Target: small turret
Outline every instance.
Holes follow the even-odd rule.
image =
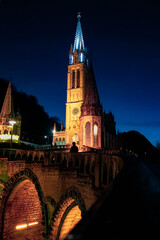
[[[69,63],[70,65],[73,64],[73,52],[72,43],[71,46],[69,53]]]

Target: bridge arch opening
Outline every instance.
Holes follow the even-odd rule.
[[[0,200],[2,197],[2,192],[5,186],[5,184],[1,179],[0,182]]]
[[[24,179],[24,180],[17,184],[16,185],[12,190],[10,194],[6,203],[4,215],[3,240],[11,239],[14,240],[32,239],[37,240],[43,239],[42,234],[43,234],[42,217],[41,204],[39,198],[38,193],[32,181],[28,179]]]
[[[47,206],[44,201],[43,193],[39,182],[37,177],[32,170],[26,168],[19,172],[18,172],[9,179],[4,185],[2,192],[2,198],[0,202],[1,206],[0,207],[0,239],[5,240],[11,239],[14,240],[40,240],[44,237],[48,237],[48,218],[49,218]]]
[[[83,200],[79,192],[73,190],[69,190],[65,195],[63,195],[56,209],[55,210],[54,215],[52,219],[53,220],[52,239],[62,240],[66,238],[66,237],[71,231],[78,223],[82,218],[86,210],[85,207]]]

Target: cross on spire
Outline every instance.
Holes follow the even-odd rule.
[[[77,17],[77,19],[80,19],[81,17],[81,12],[78,12]]]

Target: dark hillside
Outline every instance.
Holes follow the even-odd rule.
[[[49,117],[47,113],[45,112],[43,107],[39,105],[37,100],[36,97],[27,94],[23,92],[18,92],[14,86],[12,86],[12,91],[14,110],[15,114],[18,110],[19,111],[22,117],[21,133],[21,140],[25,140],[40,144],[45,142],[44,141],[44,140],[51,144],[52,132],[54,126],[54,122],[58,123],[57,124],[57,129],[60,128],[60,121],[58,117]],[[1,109],[6,92],[8,85],[8,81],[1,79],[0,80],[0,109]],[[49,140],[44,139],[44,136],[47,136]]]
[[[119,133],[118,135],[118,139],[120,146],[123,150],[124,151],[129,153],[130,151],[133,153],[137,154],[139,157],[147,159],[151,159],[151,160],[156,162],[160,162],[160,150],[155,147],[147,140],[145,136],[136,131],[128,131],[130,132]]]

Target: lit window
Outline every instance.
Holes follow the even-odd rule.
[[[81,52],[80,57],[81,62],[83,62],[83,52],[82,54]]]
[[[94,134],[95,136],[98,135],[98,127],[95,123],[94,128]]]
[[[98,146],[98,125],[96,122],[94,125],[94,139],[93,144],[94,146]]]
[[[81,87],[80,86],[80,70],[78,68],[77,73],[77,88]]]
[[[75,88],[75,71],[73,71],[72,74],[72,88]]]

